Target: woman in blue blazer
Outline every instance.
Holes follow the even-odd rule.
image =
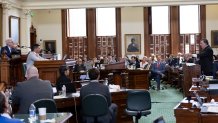
[[[0,123],[23,123],[21,120],[17,119],[12,119],[10,115],[9,114],[9,105],[5,95],[4,92],[1,91],[0,94]]]

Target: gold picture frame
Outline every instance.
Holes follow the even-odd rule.
[[[56,53],[56,40],[45,40],[44,39],[43,44],[44,48],[43,46],[44,51],[48,54],[52,54]]]
[[[9,16],[9,38],[10,36],[15,44],[20,44],[20,18],[18,17],[13,16]]]
[[[125,34],[125,53],[126,55],[137,54],[141,54],[141,34]]]
[[[218,30],[211,30],[211,47],[214,48],[218,48]]]

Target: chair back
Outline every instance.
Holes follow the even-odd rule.
[[[209,80],[209,84],[218,84],[218,79],[211,79],[213,80]]]
[[[109,110],[107,100],[103,95],[99,94],[92,94],[85,96],[82,100],[82,111],[84,116],[89,116],[93,117],[100,116],[107,114]],[[97,105],[97,109],[96,107]]]
[[[27,68],[25,61],[23,64],[22,62],[22,71],[24,76],[25,76]]]
[[[164,116],[161,116],[159,117],[152,122],[154,123],[165,123],[165,121],[163,117]]]
[[[144,90],[130,90],[129,92],[128,90],[127,105],[127,109],[130,110],[135,111],[139,111],[150,110],[151,108],[151,102],[150,93],[148,91]]]
[[[36,108],[36,113],[38,113],[38,108],[45,107],[46,108],[46,112],[49,113],[57,113],[57,109],[56,104],[53,99],[40,99],[38,100],[33,103]]]

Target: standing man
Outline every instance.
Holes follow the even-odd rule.
[[[19,108],[18,113],[21,114],[27,114],[29,110],[28,110],[31,104],[37,100],[42,99],[52,99],[53,97],[53,92],[51,84],[48,80],[44,81],[44,80],[39,79],[38,69],[34,66],[31,66],[27,71],[27,80],[19,83],[17,83],[17,85],[14,90],[12,96],[12,105],[15,106],[17,105]]]
[[[6,46],[2,47],[1,52],[1,54],[6,53],[6,54],[8,58],[12,58],[12,54],[19,54],[19,50],[18,52],[16,48],[15,49],[16,45],[14,45],[14,43],[12,39],[13,38],[9,38],[4,42],[6,42]]]
[[[98,69],[94,68],[92,69],[90,69],[88,73],[89,75],[90,80],[91,80],[89,84],[82,87],[80,91],[80,96],[81,100],[86,96],[90,94],[100,94],[106,97],[108,103],[109,109],[109,113],[104,116],[99,117],[98,119],[104,121],[104,123],[115,123],[116,116],[117,110],[117,105],[113,103],[111,103],[111,94],[110,94],[108,86],[102,84],[98,81],[100,77],[100,71]],[[89,120],[92,120],[88,117],[83,117],[83,120],[87,122],[85,123],[88,123]]]
[[[39,44],[34,44],[31,48],[31,52],[29,52],[26,62],[27,71],[31,66],[35,65],[34,64],[34,61],[46,60],[48,59],[45,59],[38,54],[41,52],[41,49]]]
[[[213,74],[213,51],[211,47],[210,47],[207,39],[203,39],[200,41],[200,45],[202,49],[201,51],[197,56],[199,59],[199,64],[201,65],[201,69],[202,73],[203,74],[207,76],[212,76]]]

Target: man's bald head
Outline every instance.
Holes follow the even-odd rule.
[[[39,77],[38,70],[35,66],[31,66],[27,71],[27,79],[29,79],[33,77],[37,77],[38,78]]]

